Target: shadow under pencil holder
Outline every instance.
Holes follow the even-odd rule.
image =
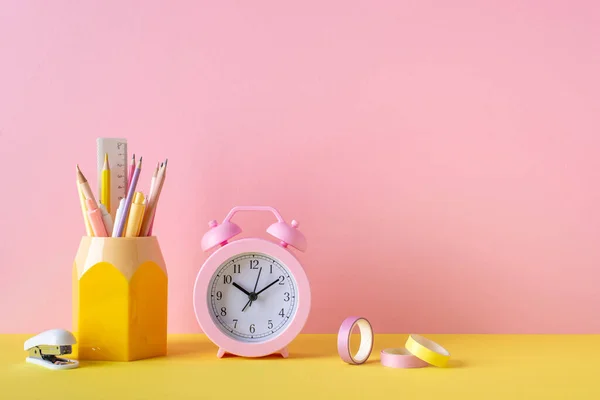
[[[130,361],[166,355],[167,351],[167,311],[168,279],[167,270],[157,238],[151,237],[83,237],[80,243],[73,267],[73,332],[77,338],[77,344],[74,349],[74,356],[81,360]]]

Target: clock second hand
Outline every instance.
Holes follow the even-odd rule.
[[[251,305],[252,300],[248,300],[248,301],[242,310],[242,312],[244,312],[246,308],[246,306],[247,308],[250,303]]]

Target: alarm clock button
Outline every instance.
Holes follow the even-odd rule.
[[[290,245],[296,248],[301,251],[305,251],[307,246],[306,240],[303,234],[295,228],[299,225],[297,221],[293,221],[291,226],[283,222],[277,222],[269,226],[267,233],[280,240],[283,247]]]
[[[237,235],[242,232],[241,228],[237,225],[233,223],[228,221],[224,222],[220,225],[217,224],[216,221],[212,221],[208,224],[212,228],[207,232],[205,233],[202,239],[201,244],[203,251],[207,251],[212,248],[218,245],[225,244],[229,240]]]

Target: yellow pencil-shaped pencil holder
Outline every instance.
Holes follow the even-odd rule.
[[[73,356],[82,360],[129,361],[166,355],[167,349],[167,311],[168,277],[166,267],[158,241],[156,237],[82,237],[76,257],[73,270],[73,332],[77,338]]]

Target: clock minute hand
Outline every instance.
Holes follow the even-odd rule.
[[[279,282],[279,279],[278,279],[274,281],[262,289],[258,292],[255,294],[258,295],[275,284],[275,283]]]
[[[260,277],[262,270],[262,266],[259,271],[257,279],[255,285],[253,292],[254,292],[255,294],[256,290]]]
[[[255,286],[253,292],[248,294],[249,298],[248,302],[246,304],[242,310],[243,313],[247,307],[251,307],[253,301],[256,300],[257,296],[256,292],[256,288],[258,284],[262,270],[262,266],[259,270],[258,276],[256,282],[255,281]]]
[[[250,296],[250,292],[249,292],[236,283],[234,282],[231,284],[247,295]]]

